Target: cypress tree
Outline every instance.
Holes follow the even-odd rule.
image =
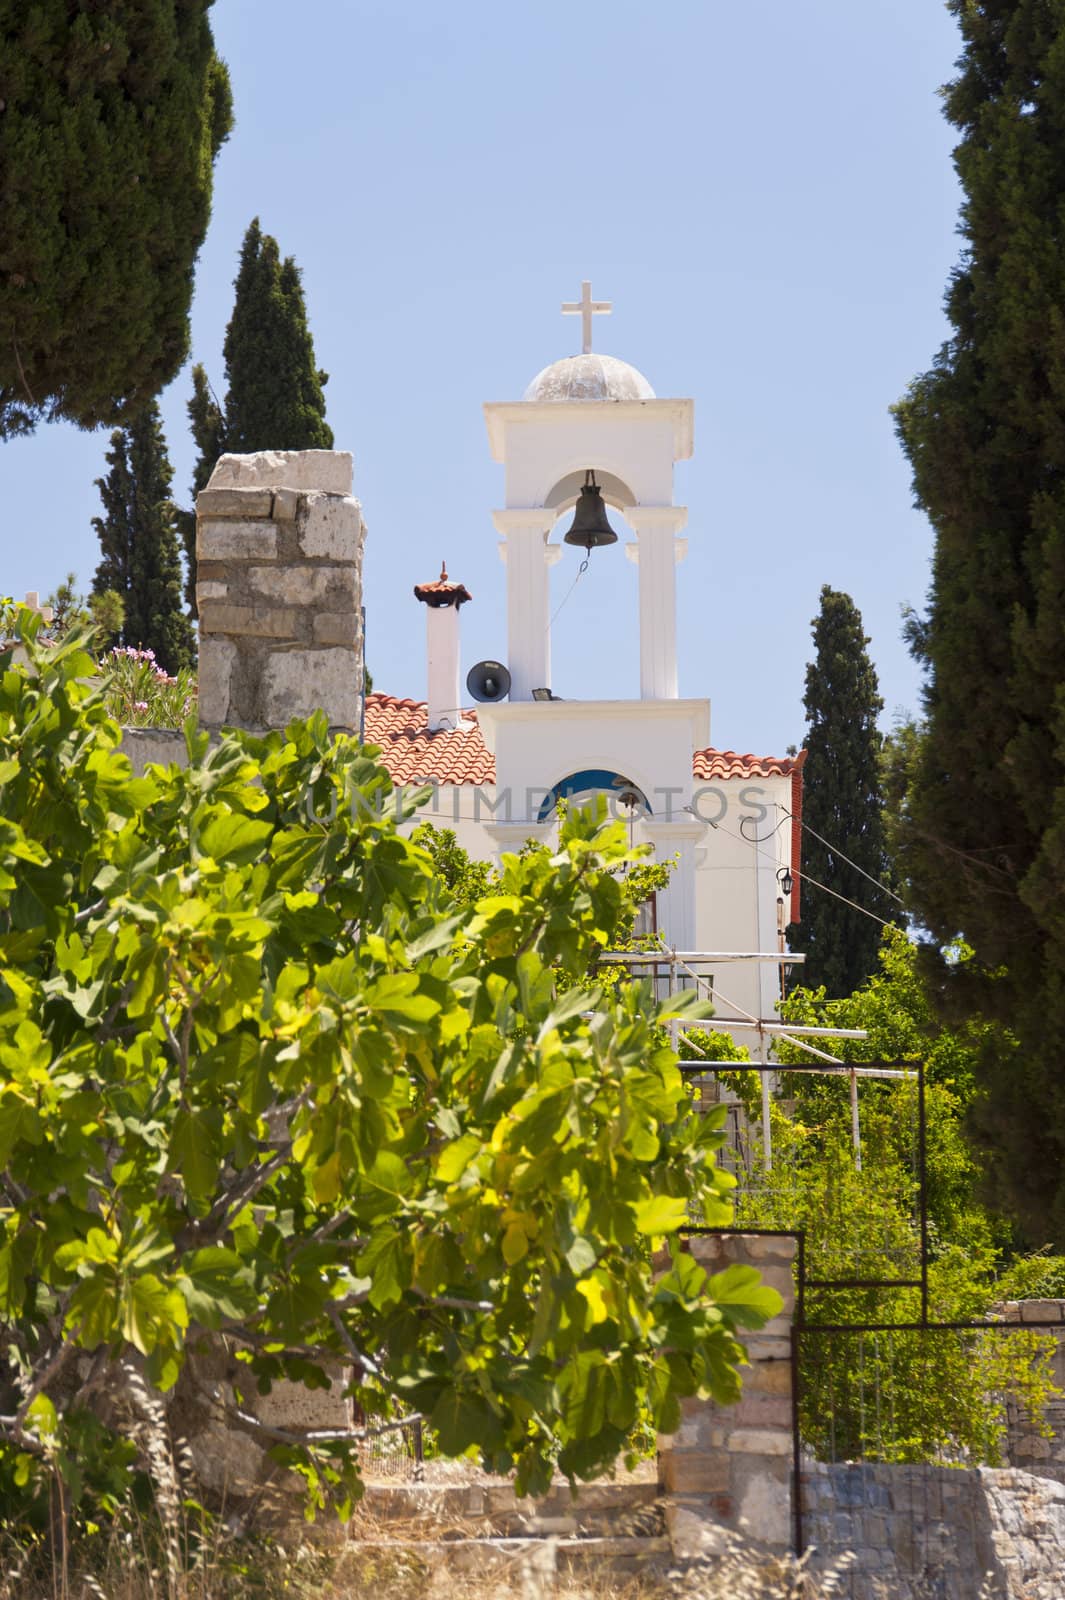
[[[66,418],[87,429],[131,415],[168,382],[185,359],[194,264],[206,231],[210,209],[213,161],[232,124],[227,71],[215,54],[208,17],[210,0],[37,0],[5,7],[0,25],[0,115],[5,153],[0,168],[0,437],[31,431],[40,418]]]
[[[946,297],[952,331],[929,372],[918,378],[897,410],[898,431],[912,467],[916,501],[928,514],[936,537],[928,613],[911,637],[926,670],[925,729],[907,798],[905,869],[919,917],[941,944],[963,934],[975,956],[962,964],[927,958],[945,1007],[973,1006],[1010,1022],[1022,1040],[1022,1060],[1005,1070],[991,1062],[984,1080],[981,1122],[1002,1194],[1035,1241],[1065,1243],[1065,1073],[1056,1059],[1065,1021],[1065,228],[1065,2],[1051,0],[951,0],[965,43],[957,77],[948,88],[944,112],[961,134],[954,159],[964,192],[961,230],[966,244]]]
[[[195,647],[191,625],[182,608],[182,580],[175,509],[170,499],[172,471],[167,454],[157,403],[151,402],[127,427],[112,433],[107,476],[97,480],[105,515],[92,521],[103,553],[93,583],[94,594],[117,591],[126,607],[121,639],[124,645],[153,650],[158,664],[171,674],[195,662]]]
[[[291,257],[281,260],[276,239],[262,233],[258,217],[250,225],[245,236],[235,288],[234,308],[223,345],[228,389],[224,408],[227,451],[331,449],[334,435],[325,420],[324,384],[328,376],[316,367],[299,270]]]
[[[815,658],[807,667],[804,703],[807,715],[806,756],[804,775],[802,862],[804,874],[856,904],[848,905],[813,884],[803,888],[801,920],[789,930],[789,943],[807,955],[802,974],[803,985],[824,985],[831,998],[845,998],[879,969],[880,925],[857,906],[886,921],[891,917],[891,898],[879,887],[889,875],[880,774],[881,739],[876,720],[882,706],[876,673],[867,652],[861,616],[851,597],[823,585],[819,611],[812,624]]]
[[[217,461],[226,448],[224,415],[212,391],[205,368],[199,363],[192,368],[193,394],[187,407],[192,435],[198,451],[192,482],[193,507],[200,491],[205,488]],[[184,546],[186,579],[185,598],[193,618],[198,615],[196,601],[196,555],[195,551],[196,517],[193,509],[178,511],[178,524]]]
[[[224,406],[218,407],[202,365],[193,369],[194,392],[188,410],[198,454],[192,482],[193,498],[205,487],[220,453],[280,450],[330,449],[334,434],[325,419],[324,387],[329,375],[317,368],[299,270],[291,256],[282,260],[276,239],[263,233],[256,217],[245,234],[235,286],[234,307],[223,345],[227,386]],[[194,513],[183,513],[190,598],[195,599]]]

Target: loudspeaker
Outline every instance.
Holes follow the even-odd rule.
[[[510,693],[511,677],[507,667],[498,661],[487,660],[478,663],[471,668],[466,680],[467,689],[475,700],[484,704],[502,700]]]

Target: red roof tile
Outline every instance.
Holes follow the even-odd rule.
[[[485,746],[474,711],[462,712],[463,723],[457,730],[428,731],[426,703],[375,692],[366,696],[365,741],[382,748],[382,763],[396,782],[430,779],[449,784],[493,784],[496,780],[494,759]],[[806,753],[793,758],[760,757],[710,748],[694,752],[693,777],[702,781],[792,776],[795,789]]]
[[[711,747],[694,753],[693,762],[693,776],[700,780],[788,776],[801,767],[805,752],[794,758],[759,757],[749,753],[740,754],[730,750],[718,750]]]
[[[472,596],[463,584],[451,582],[446,571],[446,564],[442,564],[440,578],[431,582],[414,586],[414,594],[417,599],[434,607],[442,607],[454,604],[457,610],[463,604],[472,600]]]
[[[495,780],[495,760],[486,748],[474,712],[463,713],[462,723],[458,729],[428,731],[426,703],[375,692],[366,696],[365,721],[365,741],[382,749],[382,763],[396,783],[406,783],[426,779],[451,784],[493,784]]]

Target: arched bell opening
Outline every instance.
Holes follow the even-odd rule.
[[[639,698],[639,638],[637,576],[631,561],[638,543],[624,515],[639,502],[627,482],[608,469],[588,467],[571,471],[556,481],[544,502],[556,519],[546,544],[551,574],[552,687],[564,698],[616,700]],[[593,499],[587,498],[590,481],[594,483]],[[631,560],[621,559],[626,550]]]
[[[561,478],[552,488],[544,501],[545,506],[560,518],[575,507],[585,482],[587,467],[574,471]],[[636,497],[626,483],[615,474],[592,465],[604,502],[624,514],[625,509],[637,504]]]
[[[539,809],[537,821],[542,823],[551,820],[559,800],[565,799],[577,805],[601,795],[606,798],[611,817],[627,819],[631,816],[649,816],[653,814],[645,794],[641,788],[626,777],[609,769],[583,769],[561,779],[552,786]]]

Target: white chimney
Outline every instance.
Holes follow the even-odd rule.
[[[439,580],[413,588],[416,598],[426,605],[428,686],[428,727],[431,732],[458,728],[460,720],[460,677],[459,608],[472,598],[465,586],[451,582],[443,564]]]

